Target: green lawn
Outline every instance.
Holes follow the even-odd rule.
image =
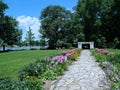
[[[113,52],[117,54],[120,54],[120,49],[107,49],[108,51]]]
[[[5,77],[11,77],[13,79],[17,79],[18,75],[18,71],[21,70],[19,69],[26,65],[30,63],[31,62],[37,61],[35,60],[39,58],[39,59],[43,58],[47,56],[52,56],[58,54],[59,54],[63,51],[61,50],[33,50],[29,51],[31,50],[27,50],[25,51],[17,51],[2,53],[0,53],[0,78]]]

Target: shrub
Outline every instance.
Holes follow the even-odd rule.
[[[42,86],[43,84],[43,80],[41,79],[36,78],[32,78],[26,79],[22,81],[14,81],[9,78],[2,78],[4,79],[0,79],[0,90],[44,90]]]
[[[45,72],[42,74],[42,77],[46,80],[53,80],[57,78],[57,74],[52,70],[49,70]]]
[[[40,59],[42,60],[38,60],[34,63],[29,64],[29,65],[22,68],[19,72],[19,79],[22,80],[28,76],[36,76],[36,77],[43,74],[50,66],[50,61],[48,61],[45,59]]]
[[[109,78],[111,83],[111,90],[119,90],[120,86],[120,54],[116,54],[109,52],[107,54],[103,53],[98,53],[97,51],[93,51],[93,55],[95,56],[97,60],[100,64],[105,72]],[[105,51],[104,49],[103,51]]]
[[[21,81],[22,83],[21,86],[22,86],[22,84],[25,86],[21,88],[26,88],[26,89],[22,89],[22,90],[26,90],[27,89],[27,90],[44,90],[42,86],[43,85],[43,80],[42,79],[38,79],[38,78],[32,77],[32,78],[26,79],[24,81]],[[23,84],[24,83],[24,84]]]
[[[14,82],[9,78],[1,78],[0,81],[0,90],[14,90],[14,86],[13,88],[14,85]]]
[[[64,69],[62,64],[60,64],[56,66],[53,70],[57,75],[58,76],[63,74],[65,70]]]
[[[70,43],[66,43],[66,48],[68,48],[68,49],[72,47],[72,44]]]

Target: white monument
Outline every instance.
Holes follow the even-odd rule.
[[[81,48],[82,50],[82,45],[87,44],[91,45],[90,46],[90,49],[93,49],[94,47],[94,42],[78,42],[78,48]]]

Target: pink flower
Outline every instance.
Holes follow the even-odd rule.
[[[66,59],[65,56],[55,56],[55,58],[54,56],[52,60],[57,61],[60,63],[63,63],[65,60]]]
[[[107,54],[109,52],[107,50],[101,49],[97,49],[98,52],[103,54]]]

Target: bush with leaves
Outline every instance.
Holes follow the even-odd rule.
[[[99,53],[96,49],[95,51],[94,49],[93,54],[96,58],[96,59],[99,63],[100,65],[103,69],[108,77],[109,77],[111,85],[111,90],[119,90],[120,86],[120,54],[116,54],[109,52],[108,53],[108,54],[103,53]]]
[[[19,72],[19,79],[21,80],[27,77],[28,76],[36,76],[37,77],[41,75],[49,68],[50,68],[50,61],[49,61],[45,59],[40,59],[42,60],[38,60],[34,63],[29,64],[29,65],[22,68]]]
[[[0,79],[0,90],[43,90],[45,89],[41,86],[43,85],[43,80],[41,79],[37,79],[39,78],[31,77],[33,78],[26,79],[22,81],[14,81],[9,78],[4,78]]]
[[[43,77],[44,80],[55,80],[57,78],[57,74],[52,70],[47,70],[49,71],[44,72],[41,77]]]

